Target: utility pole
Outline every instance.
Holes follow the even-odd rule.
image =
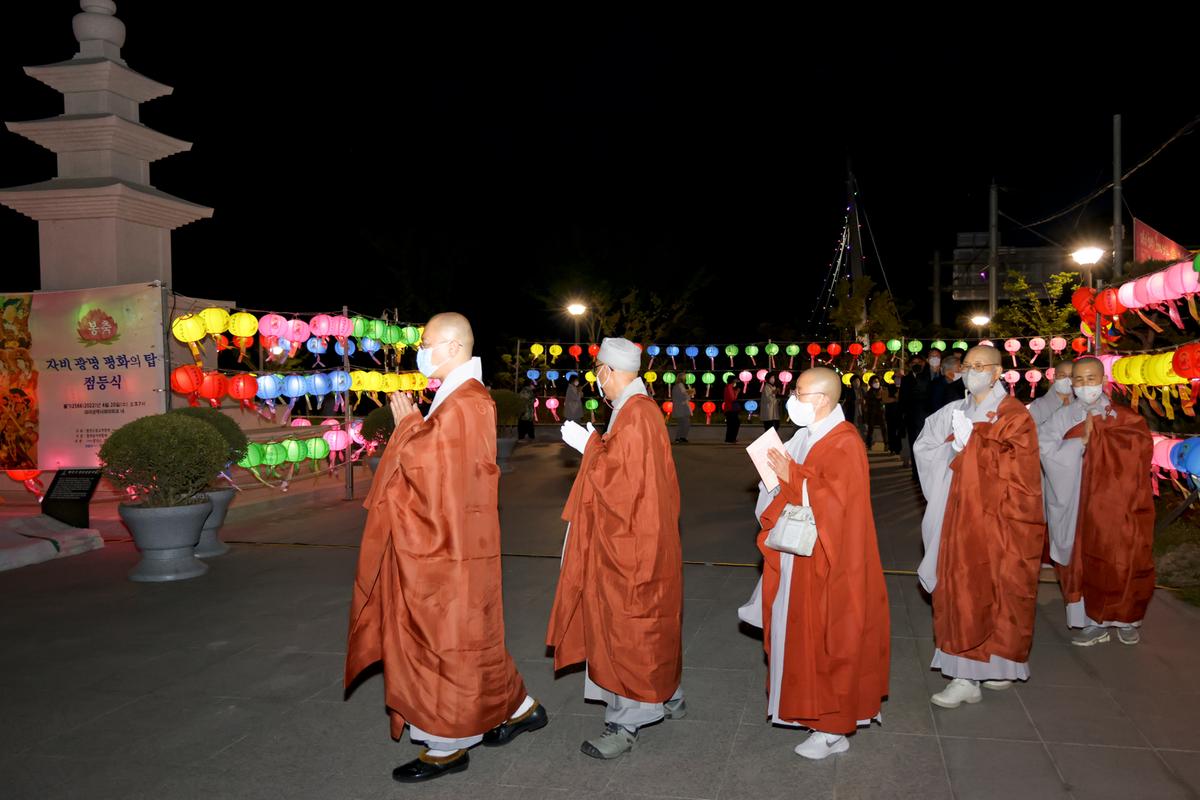
[[[1122,275],[1123,250],[1122,201],[1121,137],[1121,115],[1117,114],[1113,118],[1113,226],[1112,230],[1113,252],[1113,266],[1112,283],[1117,283]]]
[[[990,187],[989,204],[989,233],[988,288],[988,315],[990,319],[994,319],[997,311],[998,282],[998,186],[993,182]]]
[[[933,307],[932,316],[934,325],[938,326],[942,325],[941,306],[942,302],[940,251],[935,251],[933,258]]]

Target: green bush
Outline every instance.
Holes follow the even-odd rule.
[[[515,427],[525,407],[524,400],[515,392],[505,389],[493,389],[490,393],[496,407],[498,427]]]
[[[145,417],[126,424],[112,433],[101,447],[99,456],[104,475],[118,487],[134,489],[146,507],[164,507],[185,505],[196,502],[196,495],[206,489],[213,478],[224,468],[229,451],[229,445],[214,426],[184,414],[165,414]]]
[[[372,410],[365,418],[361,432],[362,437],[367,441],[375,441],[382,445],[389,440],[395,428],[395,420],[389,405]]]
[[[225,440],[228,446],[225,467],[235,463],[242,459],[247,451],[248,439],[236,421],[216,409],[203,407],[183,407],[174,409],[169,413],[180,414],[198,419],[212,425]]]

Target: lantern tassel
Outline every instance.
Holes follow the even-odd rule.
[[[1144,323],[1158,333],[1162,333],[1163,329],[1161,328],[1145,316],[1140,309],[1135,309],[1135,313],[1141,318]]]
[[[1167,419],[1173,421],[1175,418],[1175,414],[1170,401],[1170,387],[1162,387],[1163,407],[1165,408]]]

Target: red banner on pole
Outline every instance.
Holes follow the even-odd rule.
[[[1151,260],[1160,261],[1179,261],[1189,258],[1188,250],[1134,217],[1134,262],[1142,262]]]

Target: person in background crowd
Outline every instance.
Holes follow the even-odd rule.
[[[764,430],[771,428],[778,429],[780,424],[780,395],[781,391],[776,374],[772,373],[767,376],[762,388],[762,393],[759,403],[760,417]]]

